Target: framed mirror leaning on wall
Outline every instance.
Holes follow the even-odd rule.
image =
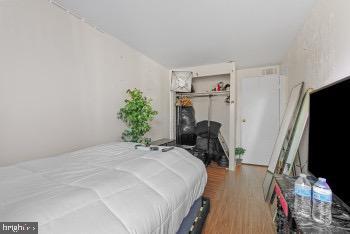
[[[301,105],[301,100],[302,92],[304,85],[303,81],[292,88],[288,101],[287,105],[276,141],[273,149],[269,164],[263,183],[263,191],[265,200],[268,200],[271,195],[273,186],[272,185],[274,172],[279,171],[279,169],[282,165],[278,165],[282,158],[284,158],[287,153],[287,151],[293,128]]]

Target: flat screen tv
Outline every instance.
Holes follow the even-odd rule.
[[[310,98],[309,135],[308,170],[313,176],[326,178],[328,183],[334,194],[344,202],[349,208],[350,204],[350,115],[350,76],[340,81],[322,88],[311,93]]]

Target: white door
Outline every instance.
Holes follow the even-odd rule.
[[[268,165],[279,128],[280,88],[279,90],[280,78],[277,76],[260,76],[262,77],[243,78],[241,82],[241,90],[240,94],[241,100],[241,141],[242,147],[246,149],[246,153],[243,157],[243,163],[262,165]]]

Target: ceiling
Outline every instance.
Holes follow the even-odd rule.
[[[112,35],[161,64],[169,68],[175,68],[223,62],[229,60],[237,61],[238,68],[278,64],[286,53],[313,4],[316,0],[56,0],[62,5],[69,10],[77,13],[106,32]]]

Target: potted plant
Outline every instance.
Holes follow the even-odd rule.
[[[246,150],[247,149],[245,149],[241,147],[236,147],[235,150],[236,159],[236,163],[237,165],[241,165],[242,161],[242,157],[244,154]]]
[[[151,105],[152,100],[148,97],[144,97],[142,92],[138,89],[132,89],[134,90],[127,89],[127,94],[131,97],[125,100],[125,106],[121,108],[118,114],[118,118],[125,122],[128,128],[122,133],[122,138],[124,141],[142,143],[148,145],[152,139],[148,138],[143,137],[151,128],[149,122],[154,119],[158,112],[154,110]]]

